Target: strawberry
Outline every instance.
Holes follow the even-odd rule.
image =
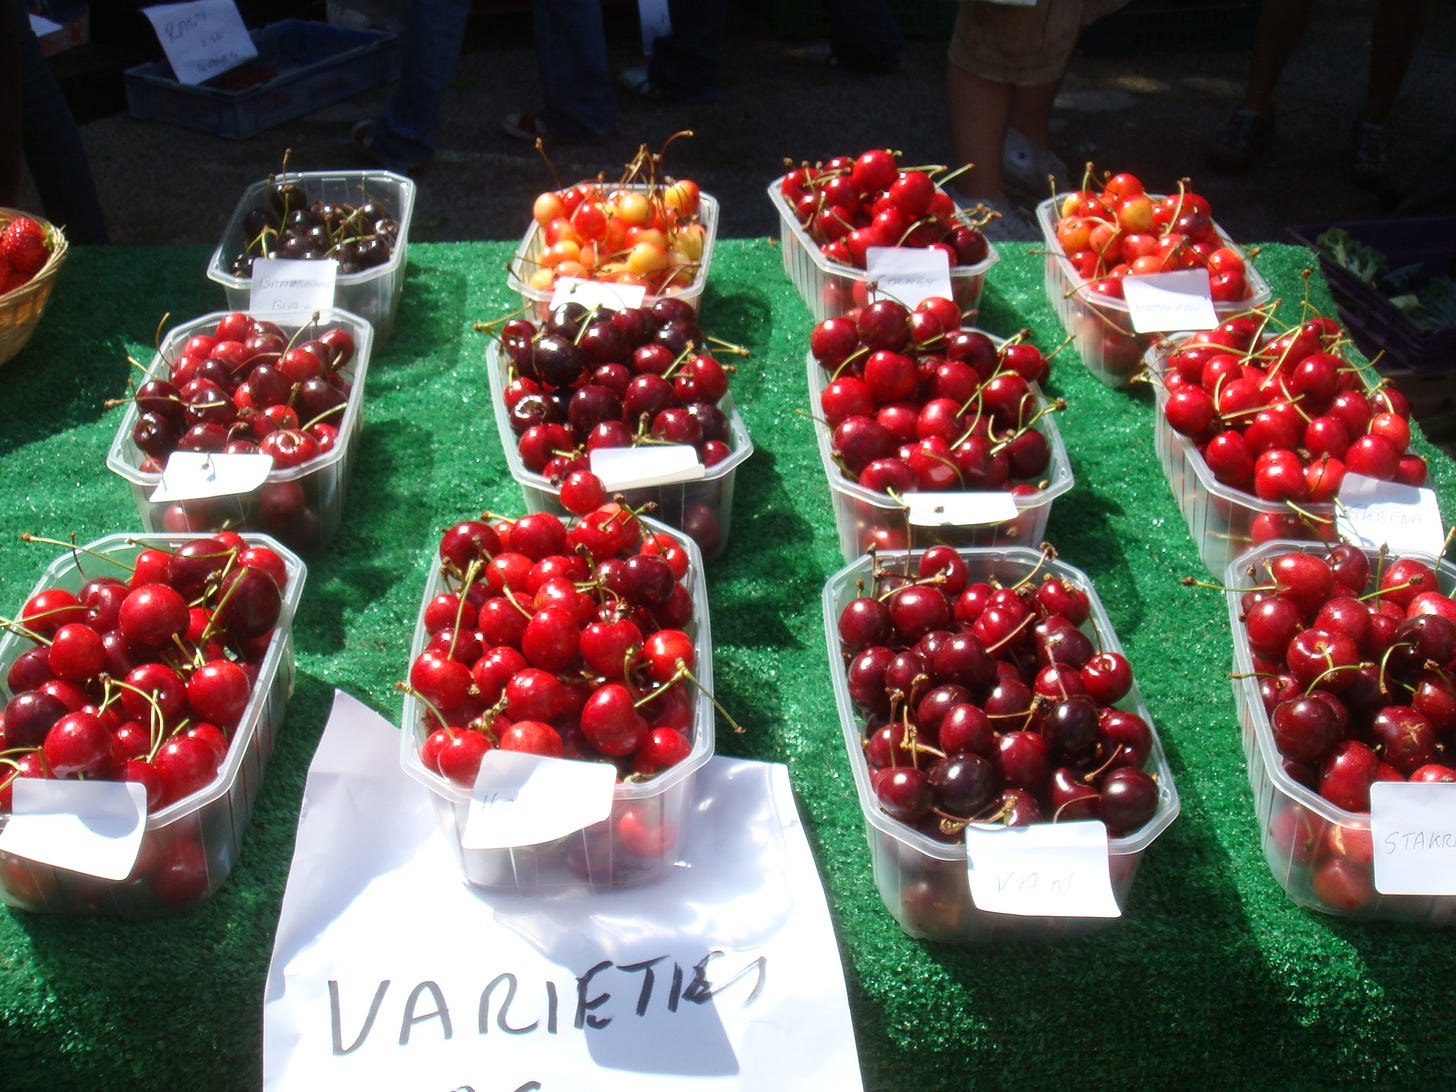
[[[28,278],[35,275],[45,263],[50,254],[50,241],[44,228],[34,220],[24,216],[18,216],[7,225],[0,237],[0,257],[16,272]]]

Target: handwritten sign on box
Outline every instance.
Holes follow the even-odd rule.
[[[148,7],[142,10],[152,24],[164,53],[179,83],[186,85],[200,84],[247,61],[257,57],[258,53],[233,0],[188,0],[188,2]]]

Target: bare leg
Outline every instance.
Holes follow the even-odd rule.
[[[972,164],[974,168],[956,177],[956,186],[966,197],[981,200],[1006,201],[1002,170],[1003,147],[1013,96],[1013,86],[984,79],[952,63],[947,65],[946,86],[952,155],[957,165]]]
[[[1381,0],[1376,11],[1372,32],[1367,98],[1360,119],[1361,123],[1381,125],[1385,123],[1393,107],[1410,62],[1418,45],[1433,7],[1433,0]]]
[[[1018,86],[1013,89],[1008,122],[1041,149],[1050,149],[1050,137],[1048,126],[1055,98],[1062,82],[1059,78],[1051,83],[1028,86]]]
[[[1261,8],[1249,77],[1242,108],[1258,114],[1267,114],[1272,109],[1274,92],[1287,63],[1303,37],[1313,8],[1313,0],[1263,0]]]

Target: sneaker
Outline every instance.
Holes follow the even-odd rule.
[[[1357,122],[1354,128],[1354,146],[1352,172],[1355,183],[1362,188],[1373,191],[1383,196],[1394,189],[1390,171],[1387,135],[1384,125]]]
[[[715,89],[707,88],[685,91],[659,84],[653,79],[647,65],[623,67],[618,73],[617,82],[623,89],[636,96],[665,102],[696,104],[711,102],[717,98]]]
[[[1264,114],[1239,109],[1228,119],[1217,144],[1206,153],[1206,161],[1213,170],[1225,173],[1239,173],[1246,169],[1273,144],[1274,124],[1272,113]]]
[[[540,140],[545,141],[550,139],[550,134],[539,116],[528,111],[508,113],[501,123],[502,131],[512,137],[530,143]]]
[[[1039,202],[1057,193],[1062,193],[1070,189],[1070,172],[1064,161],[1054,153],[1035,144],[1016,128],[1008,128],[1003,151],[1003,177],[1008,190],[1029,201]]]

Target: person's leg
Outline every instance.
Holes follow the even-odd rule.
[[[1360,118],[1361,123],[1382,125],[1386,122],[1397,98],[1411,60],[1423,34],[1433,7],[1433,0],[1380,0],[1373,22],[1369,66],[1369,76],[1366,99]]]
[[[727,0],[669,0],[670,34],[655,41],[647,71],[649,92],[684,100],[707,100],[716,97],[718,91],[720,66],[725,31]]]
[[[374,121],[370,137],[373,153],[386,168],[407,172],[419,167],[434,156],[438,134],[440,107],[460,54],[471,5],[470,0],[409,0],[405,28],[401,41],[401,70],[399,82],[379,118]]]
[[[1250,71],[1241,108],[1251,113],[1265,115],[1272,111],[1274,94],[1287,63],[1304,36],[1315,0],[1262,0]]]
[[[569,139],[593,138],[606,135],[616,127],[617,106],[610,82],[603,15],[600,0],[537,0],[533,5],[536,51],[543,103],[542,119],[548,133]]]
[[[1002,151],[1014,91],[1010,84],[989,79],[971,72],[951,62],[946,69],[946,89],[952,157],[957,165],[969,164],[971,168],[958,175],[955,181],[956,188],[964,197],[976,201],[1004,202],[1007,198],[1002,171]]]

